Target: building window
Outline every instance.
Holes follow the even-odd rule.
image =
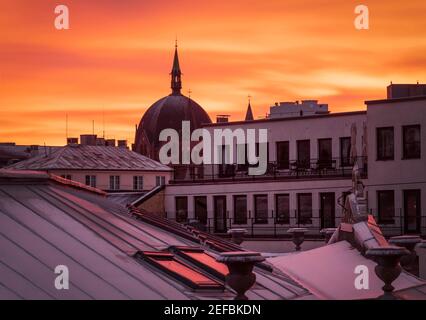
[[[72,179],[71,175],[61,175],[61,176],[63,179],[72,180]]]
[[[144,185],[143,184],[143,176],[133,176],[133,190],[143,190]]]
[[[350,155],[351,149],[351,138],[349,137],[341,137],[340,140],[340,155],[341,165],[342,167],[346,167],[351,166],[351,159]]]
[[[182,222],[186,222],[188,217],[188,201],[187,197],[177,197],[175,198],[176,202],[176,221],[182,223]]]
[[[394,196],[394,191],[392,190],[387,190],[385,191],[378,191],[377,193],[378,205],[378,213],[379,223],[382,224],[393,224],[394,222],[395,213]]]
[[[120,190],[120,176],[110,176],[110,190]]]
[[[394,158],[394,128],[392,127],[387,127],[385,128],[377,128],[377,160],[393,160]]]
[[[297,167],[306,169],[310,168],[310,140],[299,140],[301,141],[297,141]]]
[[[236,195],[238,196],[234,196],[234,224],[247,224],[247,197],[244,195]]]
[[[421,144],[420,125],[412,125],[408,126],[403,126],[403,159],[419,159],[421,156]]]
[[[96,188],[97,183],[96,182],[96,176],[94,175],[86,175],[85,178],[85,183],[86,185],[91,187]]]
[[[298,220],[299,224],[312,224],[312,194],[308,193],[304,193],[302,194],[298,194]]]
[[[290,222],[290,207],[289,194],[277,194],[275,199],[276,204],[275,208],[276,212],[276,222],[280,224],[289,224]]]
[[[160,186],[165,185],[165,176],[156,176],[156,186]]]
[[[198,196],[194,197],[195,217],[201,224],[206,225],[207,223],[207,197],[203,196]]]
[[[319,139],[318,142],[318,167],[321,168],[331,168],[332,166],[332,140],[333,139],[330,138],[326,139]]]
[[[289,169],[289,142],[287,141],[281,141],[276,143],[276,154],[277,168],[280,169]]]
[[[255,223],[260,224],[267,224],[268,222],[268,202],[267,195],[256,195],[254,196],[255,212]]]

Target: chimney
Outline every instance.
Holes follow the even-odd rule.
[[[31,145],[30,148],[30,155],[31,157],[35,156],[39,154],[39,146],[37,145]]]
[[[115,147],[116,144],[115,139],[107,139],[105,143],[106,146],[110,146]]]
[[[229,119],[230,115],[217,115],[216,122],[219,123],[228,123],[229,121]]]
[[[78,145],[78,138],[72,137],[68,138],[67,139],[67,145]]]
[[[97,136],[98,135],[92,134],[82,134],[84,135],[80,135],[80,139],[81,145],[90,146],[96,146]]]
[[[119,140],[117,141],[118,145],[116,145],[120,148],[123,148],[128,149],[127,140]]]

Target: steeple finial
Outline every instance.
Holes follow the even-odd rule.
[[[177,38],[176,36],[175,45],[175,50],[173,64],[171,74],[171,84],[172,94],[177,95],[181,94],[181,90],[182,86],[181,81],[181,75],[182,75],[179,62],[178,53],[178,49],[177,51],[178,46],[177,42]]]
[[[251,106],[251,97],[249,94],[248,99],[248,106],[246,114],[245,121],[250,121],[254,120],[254,119]]]

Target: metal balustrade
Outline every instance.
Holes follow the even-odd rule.
[[[249,168],[255,166],[244,164],[213,164],[191,165],[173,165],[173,178],[169,183],[201,182],[224,181],[274,179],[300,179],[323,178],[350,178],[352,175],[353,166],[356,161],[362,178],[367,178],[367,157],[357,157],[354,161],[344,158],[316,159],[311,159],[308,161],[299,161],[297,160],[285,162],[268,162],[266,172],[262,175],[249,175]]]
[[[209,211],[208,216],[200,219],[195,218],[189,219],[186,217],[196,217],[195,213],[184,214],[180,211],[180,216],[175,213],[168,212],[166,216],[170,219],[185,224],[190,224],[204,231],[214,234],[226,234],[228,229],[235,228],[243,228],[247,230],[247,237],[290,237],[286,230],[293,227],[303,227],[309,230],[306,236],[317,237],[322,237],[320,231],[325,228],[330,228],[339,226],[342,216],[340,209],[336,214],[334,219],[321,216],[321,210],[313,210],[311,215],[306,214],[300,215],[298,210],[291,210],[289,214],[278,216],[275,215],[274,211],[268,211],[268,214],[261,217],[253,215],[249,210],[247,216],[233,217],[233,212],[227,211],[226,217],[219,219],[211,218],[215,214]],[[414,224],[409,224],[407,219],[403,214],[403,210],[399,209],[395,210],[395,214],[392,220],[383,221],[376,213],[373,209],[369,211],[374,217],[385,236],[389,237],[406,234],[416,234],[426,236],[426,211],[416,218],[416,228],[411,228]]]

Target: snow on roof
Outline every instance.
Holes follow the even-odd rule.
[[[53,179],[46,173],[25,171],[21,172],[0,170],[0,298],[33,299],[194,299],[207,298],[232,299],[235,295],[228,290],[220,290],[205,292],[194,290],[156,267],[138,259],[137,255],[144,251],[155,252],[169,252],[170,247],[200,247],[213,256],[219,254],[200,245],[199,239],[181,225],[175,225],[165,219],[157,218],[156,223],[149,219],[137,219],[130,215],[128,209],[107,199],[104,195]],[[256,267],[257,283],[247,294],[252,299],[291,299],[313,297],[308,291],[283,274],[269,271]],[[57,265],[67,265],[70,273],[70,290],[56,290],[54,286],[55,275],[54,270]],[[194,267],[194,271],[209,276],[206,270]],[[226,240],[216,240],[224,245]]]
[[[296,254],[277,257],[266,259],[277,268],[305,287],[320,299],[340,299],[344,300],[377,298],[383,294],[382,288],[383,283],[376,275],[374,270],[376,263],[362,256],[360,252],[354,248],[346,241],[341,241],[336,243]],[[396,291],[409,289],[413,289],[419,286],[426,286],[425,282],[403,271],[399,277],[393,283]],[[359,275],[355,273],[355,268],[362,265],[367,266],[369,274],[369,290],[358,290],[355,286],[355,278]],[[426,299],[426,294],[425,292],[422,299]]]
[[[158,162],[133,151],[124,148],[104,146],[72,145],[68,145],[49,153],[42,153],[29,159],[19,162],[8,167],[9,168],[19,170],[117,170],[136,171],[140,170],[147,171],[171,171],[171,168]]]

